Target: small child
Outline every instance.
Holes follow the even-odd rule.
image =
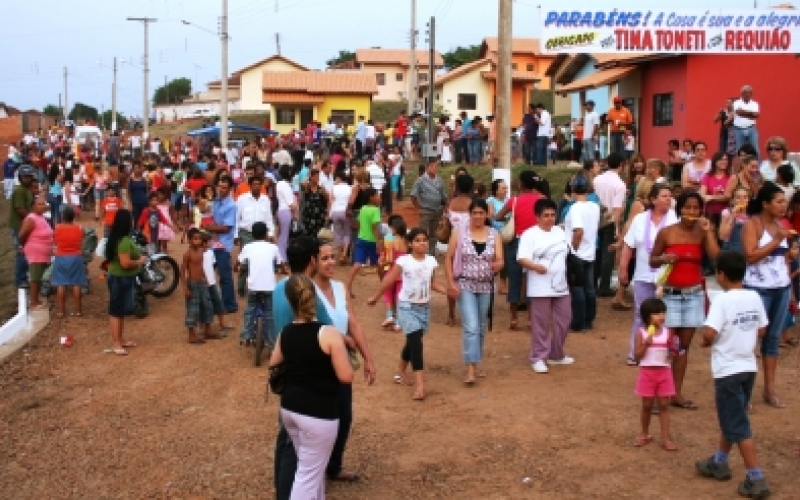
[[[158,207],[159,195],[155,192],[151,192],[148,196],[149,207],[143,210],[136,225],[141,228],[148,240],[147,250],[150,256],[158,252],[159,230],[159,224],[165,224],[170,226],[174,232],[178,229],[167,219],[166,219]]]
[[[648,328],[642,328],[636,333],[634,356],[641,367],[634,392],[642,398],[642,407],[640,413],[642,432],[633,445],[640,448],[653,441],[649,431],[650,421],[654,403],[657,398],[661,436],[661,447],[667,451],[677,451],[677,447],[671,439],[669,432],[669,408],[670,398],[675,395],[675,390],[671,366],[671,354],[674,338],[669,329],[664,326],[666,311],[666,304],[658,298],[649,298],[642,302],[640,309],[641,322]]]
[[[354,264],[348,276],[347,285],[351,298],[355,298],[352,287],[356,275],[365,264],[378,265],[378,248],[383,247],[383,237],[381,231],[381,211],[380,207],[381,195],[376,189],[371,187],[364,190],[364,195],[368,201],[360,210],[358,216],[358,235],[353,247],[353,260]]]
[[[553,164],[555,165],[557,160],[558,148],[558,144],[557,139],[554,137],[550,139],[548,146],[548,150],[549,156]]]
[[[386,276],[376,294],[366,304],[374,306],[382,294],[395,286],[396,281],[402,277],[402,285],[398,298],[398,322],[406,336],[406,344],[402,351],[397,373],[394,377],[396,384],[411,385],[405,373],[410,363],[414,372],[415,382],[414,400],[425,400],[423,368],[424,370],[422,336],[429,329],[430,315],[430,290],[446,294],[446,287],[434,280],[434,273],[438,264],[435,258],[428,254],[428,235],[423,228],[413,228],[406,237],[412,253],[400,257],[395,261],[395,265]]]
[[[182,260],[181,275],[185,287],[186,307],[185,324],[189,331],[188,344],[204,344],[206,339],[218,339],[222,337],[211,334],[211,324],[213,320],[213,309],[204,272],[204,261],[203,240],[201,232],[196,228],[190,230],[188,235],[190,248],[185,252]],[[199,324],[204,324],[204,337],[199,337],[195,330]]]
[[[440,153],[441,155],[440,162],[443,164],[447,164],[452,163],[453,159],[452,150],[452,146],[449,138],[445,138],[442,142],[442,149]]]
[[[624,137],[624,157],[627,161],[633,156],[635,149],[635,138],[631,130],[626,130]]]
[[[158,209],[169,222],[159,224],[158,239],[159,251],[163,253],[168,253],[168,244],[175,236],[175,232],[171,227],[175,227],[174,222],[178,218],[170,201],[167,188],[163,188],[156,191],[158,198]]]
[[[233,329],[233,326],[225,323],[225,312],[221,298],[219,288],[217,287],[215,270],[216,260],[214,252],[210,245],[212,238],[211,234],[206,232],[201,232],[202,236],[203,252],[203,269],[214,314],[218,319],[221,336],[226,337],[228,331]]]
[[[744,256],[737,252],[724,251],[719,253],[716,264],[716,278],[724,293],[715,296],[712,301],[703,332],[702,347],[712,347],[711,362],[718,418],[721,429],[719,448],[709,459],[696,461],[696,470],[702,476],[719,480],[730,480],[732,475],[727,461],[733,444],[737,444],[747,471],[745,479],[738,487],[738,494],[753,498],[766,498],[769,494],[769,489],[758,463],[747,410],[758,370],[758,365],[754,351],[759,337],[764,337],[768,320],[761,298],[755,291],[744,289],[742,283],[747,266]]]
[[[380,273],[380,279],[382,280],[385,274],[389,272],[394,265],[397,259],[407,254],[408,247],[405,240],[406,230],[406,224],[400,215],[391,215],[388,220],[391,229],[391,233],[385,237],[384,251],[379,265]],[[402,277],[396,281],[394,286],[389,288],[384,294],[384,302],[387,307],[386,318],[381,326],[384,328],[389,328],[393,326],[396,331],[400,331],[400,327],[395,322],[397,299],[402,282]]]
[[[248,346],[253,345],[255,338],[255,329],[257,318],[255,314],[255,309],[261,295],[266,316],[262,320],[262,330],[265,341],[271,338],[272,326],[272,294],[276,286],[275,265],[281,263],[278,247],[267,240],[267,227],[265,223],[259,221],[252,224],[252,233],[253,241],[243,246],[233,270],[238,275],[242,264],[246,263],[248,267],[247,284],[247,302],[243,318],[242,328],[240,336],[240,345]]]
[[[100,204],[101,215],[103,222],[103,237],[108,238],[110,234],[111,230],[117,211],[123,207],[123,202],[118,196],[117,190],[115,185],[109,184],[106,191],[106,195]]]

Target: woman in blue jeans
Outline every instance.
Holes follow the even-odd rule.
[[[470,220],[462,233],[455,227],[452,232],[445,261],[445,272],[448,283],[448,295],[453,298],[457,298],[461,313],[463,330],[462,334],[463,358],[467,368],[465,383],[470,386],[475,383],[477,377],[483,377],[483,373],[477,370],[477,365],[482,361],[484,341],[491,298],[494,292],[493,277],[504,267],[502,240],[496,230],[490,225],[488,204],[484,200],[475,199],[469,207]]]
[[[769,320],[767,331],[761,342],[761,355],[764,372],[764,386],[763,399],[766,404],[775,408],[784,408],[785,404],[777,397],[775,383],[780,340],[790,302],[792,293],[789,267],[790,263],[787,259],[789,230],[780,224],[781,218],[786,214],[787,202],[783,190],[774,183],[766,182],[760,189],[756,198],[750,201],[747,212],[750,217],[744,225],[742,237],[743,252],[747,262],[747,271],[744,278],[744,287],[755,291],[760,295]]]
[[[50,222],[51,226],[61,222],[61,209],[64,199],[63,176],[58,165],[54,164],[51,168],[48,174],[48,182],[47,201],[50,207]]]

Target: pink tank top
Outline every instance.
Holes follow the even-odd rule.
[[[49,263],[53,252],[53,230],[43,216],[31,213],[25,218],[34,221],[34,229],[28,237],[24,246],[24,253],[29,263],[34,263],[38,264],[45,263]]]
[[[670,332],[668,328],[662,327],[661,331],[654,334],[653,341],[647,349],[643,357],[638,364],[642,367],[667,367],[671,366],[669,355],[669,346]],[[648,335],[647,329],[643,328],[638,331],[643,341]]]

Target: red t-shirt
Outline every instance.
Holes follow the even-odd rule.
[[[524,193],[514,198],[510,198],[505,205],[508,209],[510,214],[513,209],[514,216],[515,232],[518,237],[526,230],[534,226],[538,220],[535,214],[534,209],[536,202],[543,197],[539,194],[533,193]]]
[[[725,175],[721,178],[717,178],[715,175],[705,174],[702,179],[701,185],[706,187],[706,191],[708,195],[720,195],[724,193],[728,183],[730,176]],[[705,210],[707,214],[721,214],[724,209],[728,207],[728,202],[715,200],[707,202]]]
[[[193,197],[197,197],[200,193],[201,189],[207,184],[205,178],[189,178],[185,183],[185,189],[191,191]]]

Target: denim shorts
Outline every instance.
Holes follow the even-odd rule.
[[[109,316],[121,318],[122,317],[132,315],[134,311],[134,293],[135,277],[131,276],[114,276],[109,274],[107,280],[109,295],[109,303],[108,312]]]
[[[397,306],[397,323],[401,328],[403,333],[407,335],[421,330],[424,334],[428,331],[430,319],[430,303],[421,303],[399,302]]]
[[[376,266],[378,259],[377,246],[375,242],[371,242],[360,239],[357,238],[354,249],[354,263],[363,265],[369,263]]]
[[[715,389],[715,396],[718,418],[722,434],[728,443],[735,444],[752,437],[747,408],[749,404],[756,377],[756,372],[745,372],[714,379]]]
[[[705,317],[705,295],[701,289],[694,292],[673,294],[665,292],[662,298],[666,305],[666,315],[664,327],[672,328],[697,328],[703,325]]]

